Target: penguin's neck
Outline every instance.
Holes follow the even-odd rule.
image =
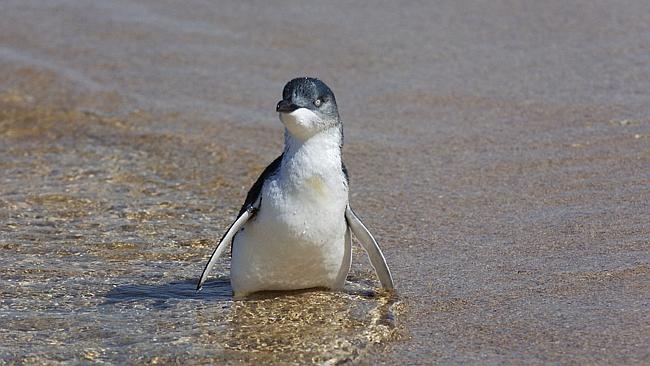
[[[299,185],[316,177],[325,181],[334,182],[339,181],[343,173],[341,159],[342,133],[339,127],[331,127],[316,134],[305,140],[301,140],[291,135],[289,131],[285,130],[285,144],[284,153],[281,165],[281,174],[283,178],[294,184]]]

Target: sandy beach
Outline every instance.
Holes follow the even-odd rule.
[[[520,1],[407,3],[275,2],[137,1],[48,1],[10,0],[0,3],[0,333],[0,364],[106,363],[111,364],[545,364],[650,364],[650,3],[643,1]],[[262,296],[246,301],[232,301],[228,255],[223,257],[202,293],[193,290],[209,254],[238,211],[252,182],[282,150],[283,128],[274,109],[285,81],[303,74],[322,78],[335,92],[345,131],[344,159],[350,173],[350,201],[379,240],[396,281],[396,296],[383,294],[362,249],[357,244],[345,292],[310,291]]]

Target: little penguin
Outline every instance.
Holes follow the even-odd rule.
[[[366,252],[384,290],[394,290],[393,279],[382,252],[373,236],[349,205],[348,173],[342,161],[343,129],[334,94],[326,84],[317,78],[301,77],[289,81],[284,87],[281,100],[276,108],[284,128],[284,152],[266,168],[251,188],[234,222],[223,236],[205,267],[197,286],[197,291],[201,289],[211,269],[229,244],[231,244],[231,260],[230,279],[234,297],[242,298],[256,292],[323,288],[342,291],[351,265],[351,233],[359,240]]]

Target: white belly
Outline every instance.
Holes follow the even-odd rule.
[[[322,287],[334,289],[342,288],[350,265],[350,251],[349,236],[344,214],[347,203],[347,186],[330,181],[326,182],[319,177],[315,177],[298,186],[291,185],[276,179],[269,180],[263,189],[260,209],[255,216],[236,236],[233,245],[231,268],[231,282],[235,296],[244,296],[249,293],[266,290],[289,290]]]

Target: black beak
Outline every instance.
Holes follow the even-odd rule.
[[[277,105],[276,110],[277,112],[290,113],[294,111],[299,108],[298,106],[294,104],[287,100],[281,100]]]

